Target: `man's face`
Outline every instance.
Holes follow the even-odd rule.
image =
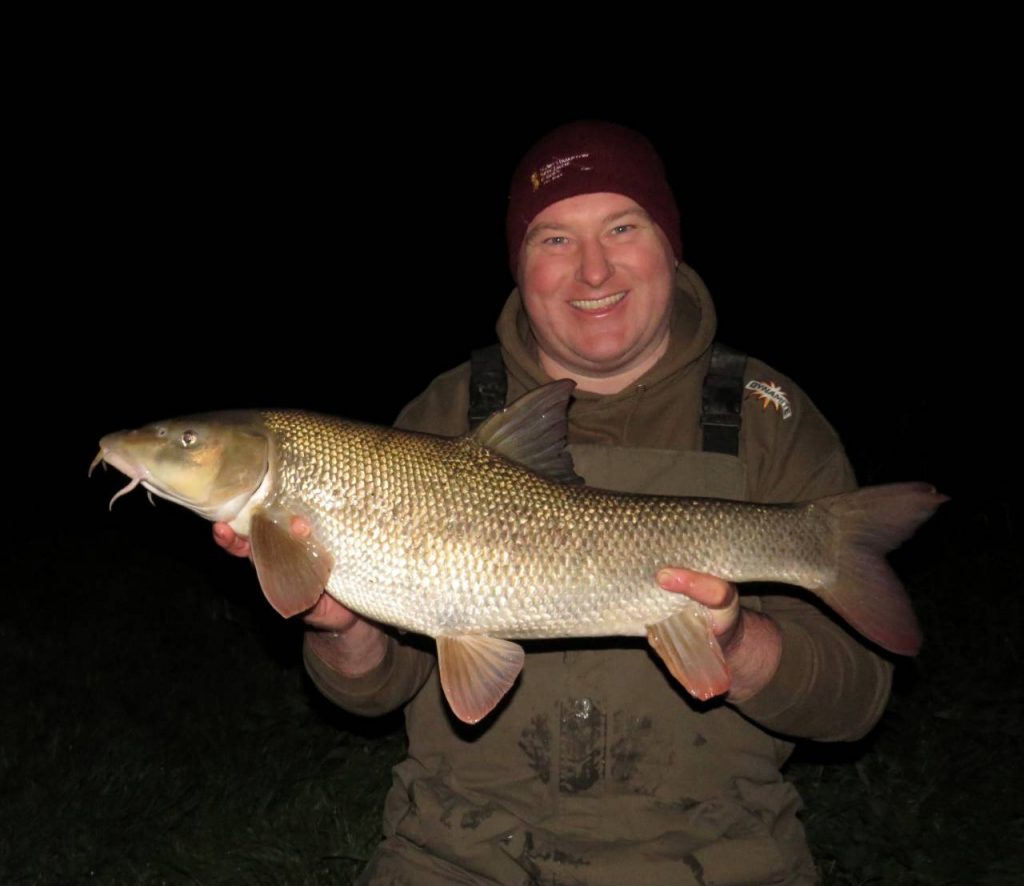
[[[529,225],[519,257],[518,280],[523,302],[541,351],[542,362],[550,375],[562,370],[574,375],[605,377],[648,370],[667,349],[676,262],[666,236],[641,207],[630,198],[615,193],[592,193],[565,199],[545,208]]]

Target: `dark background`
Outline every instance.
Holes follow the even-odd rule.
[[[452,97],[366,112],[254,89],[119,80],[80,87],[71,81],[34,140],[33,198],[21,233],[29,272],[14,294],[7,330],[7,392],[16,431],[7,439],[21,477],[37,490],[21,501],[44,514],[73,511],[78,519],[100,521],[109,484],[83,482],[101,434],[176,414],[246,406],[287,406],[320,410],[385,423],[435,376],[493,338],[493,323],[510,288],[503,229],[507,179],[519,155],[552,125],[581,116],[601,116],[644,130],[661,150],[680,204],[685,258],[707,281],[719,314],[719,336],[796,379],[841,432],[863,481],[927,479],[951,494],[1008,497],[998,464],[1011,451],[1013,403],[994,392],[1004,384],[1010,314],[977,251],[980,206],[995,184],[984,152],[963,150],[963,137],[985,112],[964,103],[950,108],[946,86],[912,93],[908,87],[848,85],[823,96],[752,89],[726,99],[694,99],[648,112],[627,101],[554,102],[555,111],[483,107]]]

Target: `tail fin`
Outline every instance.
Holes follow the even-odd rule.
[[[822,499],[814,503],[837,520],[837,574],[833,582],[814,590],[853,627],[866,637],[888,650],[903,655],[915,655],[921,646],[921,631],[907,595],[900,581],[884,558],[884,554],[900,545],[948,499],[929,485],[921,483],[903,483],[865,488],[854,492]]]

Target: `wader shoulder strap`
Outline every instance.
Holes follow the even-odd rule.
[[[701,421],[704,451],[738,455],[739,436],[746,355],[716,341],[712,347],[711,363],[703,385]],[[474,428],[492,413],[504,407],[507,391],[507,380],[499,344],[494,344],[471,352],[471,363],[469,417],[470,427]]]
[[[507,389],[507,378],[499,344],[494,344],[471,352],[471,370],[469,390],[469,428],[473,429],[492,413],[505,407]]]
[[[710,365],[703,384],[701,420],[704,451],[738,455],[744,375],[747,358],[744,354],[716,341],[713,345]]]

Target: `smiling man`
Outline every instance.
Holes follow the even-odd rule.
[[[628,197],[614,193],[593,193],[560,200],[539,212],[529,225],[520,253],[517,272],[523,300],[538,347],[540,364],[551,378],[573,377],[582,388],[599,393],[616,393],[651,369],[668,349],[675,260],[672,247],[662,230],[641,206]]]
[[[471,728],[454,720],[443,702],[433,654],[414,640],[385,632],[324,596],[308,616],[304,659],[320,691],[348,710],[372,716],[405,705],[410,756],[396,768],[385,811],[385,838],[359,882],[367,884],[628,884],[812,883],[816,875],[796,813],[800,798],[779,773],[796,737],[852,741],[870,729],[884,710],[890,683],[890,667],[815,607],[788,595],[740,596],[733,584],[666,565],[657,578],[666,591],[686,593],[708,605],[733,682],[726,696],[701,704],[682,692],[644,643],[627,640],[533,643],[518,684],[493,714]],[[474,419],[555,378],[576,380],[568,434],[576,470],[591,485],[619,490],[777,502],[804,500],[854,489],[852,472],[834,431],[795,385],[776,370],[717,345],[714,307],[700,278],[682,262],[678,212],[657,153],[642,135],[608,123],[584,121],[557,128],[529,151],[512,177],[507,224],[510,265],[518,284],[497,321],[499,345],[441,376],[398,417],[399,427],[445,435],[465,434]],[[246,544],[218,525],[218,541],[243,554]]]

